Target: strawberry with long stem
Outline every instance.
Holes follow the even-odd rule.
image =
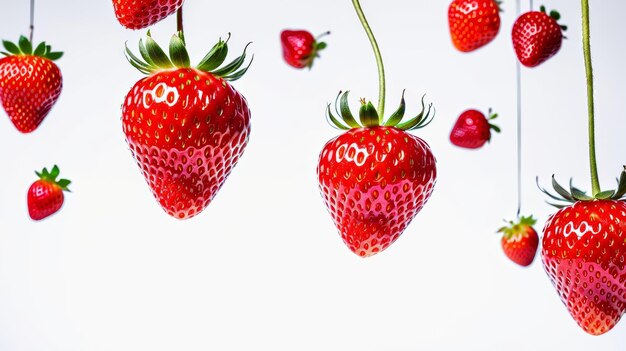
[[[317,171],[320,190],[325,203],[344,242],[356,255],[363,257],[372,256],[388,248],[403,232],[428,200],[433,190],[436,179],[436,162],[428,143],[406,132],[426,126],[432,119],[432,104],[427,108],[422,98],[422,113],[402,123],[406,107],[403,93],[399,107],[388,119],[384,120],[386,82],[382,57],[376,40],[358,0],[351,1],[371,43],[378,66],[379,88],[378,109],[369,101],[362,99],[358,120],[353,116],[348,103],[348,92],[338,94],[335,104],[336,117],[331,110],[331,105],[327,105],[327,115],[332,125],[345,132],[327,143],[320,154]]]
[[[558,195],[553,195],[542,189],[561,209],[549,218],[543,230],[542,249],[542,260],[546,271],[565,305],[574,319],[585,332],[594,335],[601,335],[611,330],[618,322],[626,310],[626,201],[626,169],[622,173],[615,190],[602,191],[600,186],[596,158],[593,70],[591,59],[589,15],[589,0],[581,0],[583,32],[583,45],[587,82],[589,150],[592,191],[590,196],[570,184],[569,192],[553,178],[552,184]]]

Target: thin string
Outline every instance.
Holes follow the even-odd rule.
[[[534,1],[532,0],[530,0],[530,10],[533,11],[534,7]]]
[[[31,0],[30,3],[30,33],[29,38],[31,42],[33,41],[34,25],[34,16],[35,0]]]
[[[517,106],[517,201],[517,217],[519,218],[521,213],[522,207],[522,135],[522,91],[521,68],[520,62],[516,58],[516,84]],[[521,7],[520,0],[516,0],[516,7],[517,17],[521,16]],[[531,8],[532,6],[532,0],[531,1]]]

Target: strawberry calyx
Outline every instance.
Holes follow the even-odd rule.
[[[312,50],[310,54],[305,58],[306,66],[307,68],[311,69],[316,58],[320,57],[319,52],[327,48],[327,43],[325,42],[319,41],[322,37],[332,34],[330,33],[332,32],[328,31],[324,33],[315,38],[315,41],[312,46]]]
[[[54,61],[59,59],[63,56],[63,52],[56,52],[52,51],[51,46],[47,45],[45,41],[40,43],[34,48],[32,42],[26,37],[22,35],[18,40],[17,44],[9,41],[3,40],[2,43],[6,51],[0,51],[0,53],[6,56],[35,56],[45,58]]]
[[[54,165],[50,172],[45,168],[40,172],[35,172],[38,177],[42,181],[56,185],[64,191],[71,192],[68,188],[72,181],[65,179],[61,179],[57,180],[60,174],[60,170],[58,166]]]
[[[547,15],[556,21],[558,25],[558,22],[561,18],[561,16],[559,12],[555,10],[551,10],[548,14],[546,7],[543,5],[541,6],[540,7],[540,12],[541,12]],[[560,27],[562,31],[567,31],[568,27],[565,25],[563,25],[559,24],[559,28]]]
[[[149,75],[160,71],[181,68],[191,68],[190,60],[184,39],[183,33],[180,31],[172,36],[169,46],[169,57],[157,43],[152,38],[149,30],[145,42],[141,38],[139,42],[139,51],[142,58],[137,57],[126,45],[125,55],[130,64],[144,74]],[[253,59],[244,67],[243,66],[246,60],[246,51],[250,43],[245,47],[243,53],[231,62],[222,66],[228,53],[228,47],[227,43],[230,38],[230,33],[228,37],[224,42],[221,38],[204,57],[195,68],[221,78],[228,81],[234,81],[240,78],[245,74],[252,63]]]
[[[493,113],[493,111],[490,107],[488,111],[488,117],[487,117],[489,128],[497,133],[501,133],[501,129],[500,127],[496,125],[489,122],[497,118],[498,118],[499,115],[497,113]],[[492,140],[491,139],[491,135],[490,138],[488,141]]]
[[[573,186],[571,178],[570,181],[570,191],[568,191],[558,183],[553,174],[552,179],[552,186],[558,195],[555,195],[540,187],[537,179],[537,185],[541,191],[553,200],[557,201],[557,203],[547,202],[549,204],[558,208],[566,207],[573,203],[580,201],[611,200],[622,201],[626,201],[626,167],[625,165],[620,177],[617,181],[617,188],[614,190],[601,191],[591,196],[586,194],[587,193]]]
[[[421,100],[422,110],[418,115],[402,123],[405,114],[406,106],[403,90],[400,106],[385,122],[371,102],[364,99],[360,99],[361,105],[359,112],[359,122],[356,121],[351,112],[348,101],[349,91],[343,92],[340,91],[335,102],[335,112],[338,117],[335,116],[331,110],[331,104],[327,104],[327,116],[332,126],[342,130],[347,130],[355,128],[368,128],[381,126],[394,127],[405,131],[419,129],[424,127],[431,123],[435,116],[435,110],[431,102],[426,110],[424,99],[424,95]]]
[[[499,0],[495,0],[495,2],[499,12],[501,13],[505,11],[502,9],[502,5],[503,1]]]
[[[532,215],[527,217],[523,216],[517,219],[517,221],[507,221],[508,225],[500,228],[497,232],[502,233],[506,240],[510,240],[515,237],[521,236],[527,233],[528,227],[532,228],[537,222],[537,221]]]

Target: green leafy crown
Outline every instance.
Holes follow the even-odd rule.
[[[50,45],[47,45],[45,41],[36,46],[33,52],[33,45],[29,39],[24,36],[20,36],[17,44],[9,41],[3,40],[2,43],[6,51],[0,51],[0,53],[6,56],[11,56],[15,55],[20,56],[27,56],[25,55],[42,57],[54,61],[59,59],[63,56],[63,52],[53,52]]]
[[[540,7],[540,12],[547,14],[550,17],[554,19],[554,20],[558,22],[561,18],[561,16],[559,12],[555,10],[551,10],[548,14],[546,7],[543,5],[541,6]],[[568,27],[564,25],[559,25],[562,31],[567,31]]]
[[[65,179],[61,179],[57,180],[60,174],[60,168],[55,164],[50,172],[45,168],[40,172],[35,172],[38,177],[43,181],[55,184],[61,188],[64,191],[71,192],[68,188],[72,181]]]
[[[531,216],[526,217],[522,216],[516,221],[507,221],[508,225],[503,227],[498,230],[498,233],[503,233],[507,240],[511,238],[516,235],[523,234],[527,227],[533,227],[538,221]]]
[[[149,75],[158,71],[179,68],[191,68],[190,59],[185,43],[183,33],[179,32],[171,37],[169,48],[169,57],[151,36],[148,30],[145,44],[143,40],[139,40],[139,51],[143,60],[134,55],[130,49],[126,46],[126,56],[131,65],[143,73]],[[241,56],[238,57],[227,65],[222,66],[228,53],[228,47],[227,43],[230,38],[230,33],[225,42],[220,38],[218,42],[200,62],[195,68],[206,72],[229,81],[234,81],[242,77],[251,65],[252,61],[251,59],[247,66],[242,68],[246,59],[246,50],[249,44],[245,48]]]
[[[379,115],[376,109],[371,102],[368,102],[364,99],[360,99],[361,105],[359,112],[359,119],[360,123],[354,118],[351,112],[348,101],[349,91],[339,93],[335,102],[335,113],[340,117],[336,117],[331,110],[331,104],[327,104],[327,116],[331,124],[337,128],[343,130],[348,130],[353,128],[374,127],[380,126],[393,127],[403,130],[413,130],[425,127],[431,122],[436,114],[431,102],[426,110],[423,96],[421,101],[422,105],[422,110],[418,115],[402,123],[405,112],[406,106],[403,92],[399,108],[384,122],[383,117]]]
[[[566,207],[572,203],[580,201],[609,200],[616,200],[618,201],[626,199],[626,165],[619,179],[617,179],[617,188],[613,190],[602,191],[592,196],[587,195],[585,192],[577,188],[572,185],[572,179],[570,179],[569,188],[570,186],[570,191],[568,191],[558,183],[553,174],[552,179],[552,186],[558,195],[555,195],[540,187],[537,177],[537,185],[541,191],[557,203],[549,202],[547,203],[558,208]]]

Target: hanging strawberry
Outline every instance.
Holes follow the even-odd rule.
[[[231,63],[222,66],[228,52],[227,41],[220,40],[201,61],[197,66],[192,67],[181,32],[173,36],[170,43],[169,58],[148,33],[145,43],[139,41],[139,50],[143,59],[138,58],[130,50],[126,50],[129,62],[140,71],[148,76],[135,84],[126,97],[122,110],[123,129],[131,151],[157,200],[168,214],[179,219],[191,218],[206,208],[223,184],[245,150],[250,132],[250,111],[245,98],[229,84],[242,77],[249,66],[242,68],[246,58],[245,52]]]
[[[525,267],[529,266],[533,262],[537,252],[539,241],[538,233],[533,228],[537,221],[532,217],[521,217],[515,221],[511,221],[508,226],[500,228],[499,232],[503,234],[501,241],[502,248],[505,254],[510,260],[519,265]]]
[[[586,68],[589,110],[589,149],[592,186],[592,194],[588,195],[570,184],[570,191],[566,190],[553,179],[552,184],[558,195],[553,195],[542,189],[561,209],[549,218],[543,230],[542,249],[542,260],[546,271],[563,302],[576,322],[589,334],[598,335],[606,333],[616,325],[626,310],[626,201],[626,167],[619,180],[616,190],[602,191],[599,183],[595,147],[595,119],[593,99],[593,75],[591,61],[588,0],[582,0],[583,26],[583,44]]]
[[[490,108],[489,113],[489,117],[485,117],[483,113],[477,110],[472,109],[465,111],[460,115],[451,132],[450,137],[450,141],[456,146],[469,149],[476,149],[481,147],[491,140],[491,129],[497,133],[501,131],[499,127],[491,123],[491,121],[497,118],[498,114],[493,114]]]
[[[353,116],[348,105],[348,92],[339,95],[335,107],[338,117],[333,114],[329,104],[326,112],[333,125],[346,132],[327,143],[320,154],[317,170],[319,186],[323,199],[344,242],[356,254],[364,258],[379,253],[396,241],[428,200],[433,190],[436,179],[436,162],[428,143],[406,131],[425,127],[432,119],[432,104],[427,109],[422,99],[422,112],[404,123],[405,101],[403,95],[399,109],[384,121],[385,80],[383,64],[379,49],[358,0],[353,0],[353,4],[371,42],[378,63],[380,90],[378,109],[362,98],[358,122]]]
[[[142,29],[153,25],[174,13],[183,6],[183,0],[113,0],[114,12],[120,24],[129,29]]]
[[[40,172],[36,172],[39,179],[32,184],[28,191],[27,200],[29,216],[34,220],[39,221],[52,215],[60,210],[64,202],[64,192],[69,192],[68,186],[72,182],[66,179],[57,179],[60,174],[59,168],[55,165],[50,172],[45,168]]]
[[[564,36],[563,32],[567,30],[567,26],[559,25],[557,21],[561,18],[560,13],[554,10],[548,15],[544,6],[541,6],[540,11],[534,11],[524,14],[518,18],[514,24],[512,32],[512,38],[514,49],[519,60],[524,66],[532,68],[540,65],[558,53],[561,47]]]
[[[53,61],[61,58],[63,52],[53,52],[50,46],[43,42],[34,49],[30,40],[24,36],[21,36],[17,45],[8,41],[2,41],[6,52],[0,52],[7,57],[0,58],[0,101],[10,119],[18,130],[23,133],[34,132],[43,121],[59,98],[62,88],[62,77],[60,69]]]
[[[499,12],[501,12],[500,5],[501,1],[491,0],[453,0],[449,6],[448,15],[451,38],[454,45],[460,52],[470,52],[478,49],[490,43],[496,37],[499,32],[501,22]]]
[[[313,65],[315,59],[319,56],[319,52],[325,49],[328,45],[324,42],[320,42],[319,39],[324,36],[330,34],[330,32],[326,32],[315,39],[311,33],[305,30],[284,30],[281,34],[281,41],[284,60],[292,67],[300,69],[307,67],[310,69]]]

